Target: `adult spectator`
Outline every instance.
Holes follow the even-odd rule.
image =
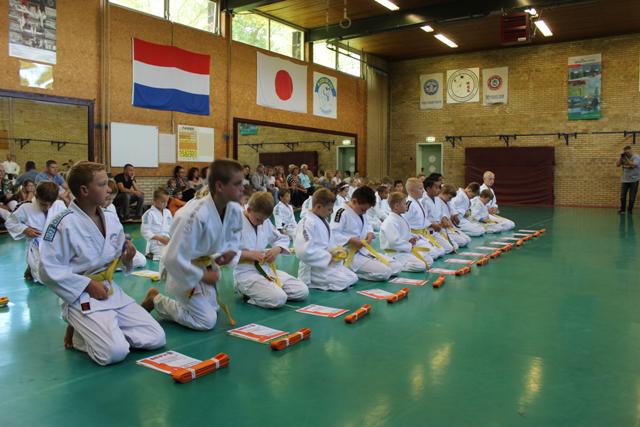
[[[66,183],[64,179],[58,172],[58,163],[54,160],[47,160],[45,170],[37,175],[35,181],[36,186],[42,182],[52,182],[58,186],[59,196],[68,206],[71,201],[71,194]]]
[[[626,210],[630,215],[633,209],[640,179],[640,155],[633,153],[631,146],[625,146],[619,159],[616,163],[616,166],[622,168],[622,173],[620,199],[620,208],[618,213],[623,214]],[[629,197],[629,201],[627,206],[627,193]]]
[[[12,210],[10,206],[14,196],[9,189],[9,182],[6,178],[4,166],[0,163],[0,226],[4,227],[4,223],[9,216]]]
[[[176,181],[176,191],[182,194],[182,201],[187,202],[193,198],[195,194],[195,190],[189,188],[186,169],[179,165],[175,165],[173,173],[173,177]]]
[[[39,174],[37,170],[35,162],[29,160],[25,164],[25,172],[16,179],[15,187],[23,185],[27,181],[32,181],[35,183],[36,179]]]
[[[314,186],[313,185],[314,181],[314,177],[313,172],[311,172],[306,164],[302,164],[300,168],[299,180],[301,184],[305,189],[308,196],[313,194],[314,190]]]
[[[287,178],[287,184],[289,189],[291,193],[291,204],[296,207],[301,207],[302,204],[307,197],[307,191],[304,186],[300,183],[299,176],[300,168],[292,163],[289,167],[289,174]]]
[[[114,180],[118,187],[119,192],[114,201],[114,204],[121,222],[128,221],[130,218],[130,209],[135,203],[135,218],[141,218],[144,206],[144,194],[137,185],[135,178],[135,170],[134,166],[130,164],[126,164],[122,173],[115,175]]]
[[[244,174],[243,185],[245,188],[251,185],[251,168],[249,165],[245,164],[244,166],[243,164],[243,172]]]
[[[188,188],[194,190],[196,193],[204,184],[204,183],[201,177],[200,171],[197,167],[193,167],[188,170],[187,176],[187,182]]]
[[[250,179],[250,183],[252,190],[260,192],[270,192],[274,198],[274,204],[277,199],[277,194],[278,192],[275,186],[270,184],[269,179],[265,172],[265,165],[259,164],[256,169],[256,172],[251,175]]]
[[[6,160],[1,164],[4,166],[5,174],[9,180],[15,180],[19,175],[20,170],[20,166],[15,162],[15,155],[11,153],[6,153]]]

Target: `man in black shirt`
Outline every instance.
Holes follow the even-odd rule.
[[[134,166],[130,164],[126,164],[122,173],[115,176],[114,179],[117,185],[119,192],[114,201],[115,206],[120,220],[124,222],[129,219],[130,206],[136,203],[135,218],[139,218],[142,216],[144,204],[144,193],[137,187],[135,179],[135,170]]]

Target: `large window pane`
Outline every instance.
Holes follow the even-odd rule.
[[[325,42],[315,42],[313,46],[313,62],[317,64],[325,66],[329,68],[336,69],[336,54],[335,50],[328,49]]]
[[[265,49],[269,49],[269,22],[268,18],[254,14],[238,14],[233,18],[232,29],[232,39],[241,42]]]
[[[216,2],[208,0],[170,0],[170,17],[171,21],[209,32],[217,33],[217,6]]]
[[[361,66],[360,55],[352,53],[345,49],[340,48],[338,58],[338,70],[352,75],[360,77],[361,75]]]
[[[278,53],[299,59],[303,59],[303,47],[304,43],[303,32],[289,26],[276,21],[271,20],[270,27],[270,50],[274,52]]]
[[[119,5],[139,11],[160,17],[164,19],[164,0],[109,0],[111,3]]]

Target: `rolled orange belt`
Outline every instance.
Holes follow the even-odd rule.
[[[516,246],[519,247],[523,245],[524,243],[523,239],[518,240],[516,242]]]
[[[366,315],[368,315],[372,310],[372,308],[370,304],[366,304],[361,307],[352,313],[346,316],[345,318],[345,322],[348,323],[352,324],[354,323]]]
[[[490,258],[488,257],[484,257],[482,258],[476,262],[476,265],[479,266],[483,266],[489,263]]]
[[[409,291],[409,289],[405,287],[406,288],[403,288],[399,291],[391,295],[386,298],[387,302],[392,304],[393,303],[397,302],[403,299],[408,295]]]
[[[203,376],[214,372],[220,369],[228,366],[230,359],[228,355],[224,353],[220,353],[210,359],[205,360],[189,368],[179,368],[172,372],[172,378],[177,382],[182,383],[186,383]]]
[[[442,286],[445,283],[446,277],[445,275],[441,275],[432,283],[432,287],[434,288],[438,288]]]
[[[458,270],[456,270],[455,274],[456,276],[460,276],[468,273],[471,271],[471,267],[469,265]]]
[[[309,338],[312,331],[308,328],[303,328],[285,337],[272,341],[270,344],[271,349],[275,351],[280,351],[298,343]]]
[[[496,258],[500,256],[502,252],[499,249],[494,252],[490,254],[490,257],[495,259]]]
[[[545,228],[538,230],[540,234],[542,234],[546,232],[546,228]]]
[[[0,308],[3,307],[5,307],[9,302],[9,298],[7,297],[0,297]]]
[[[512,249],[513,245],[514,244],[507,244],[502,247],[499,249],[503,252],[510,251]]]

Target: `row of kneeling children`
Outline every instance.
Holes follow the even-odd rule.
[[[411,177],[406,184],[408,195],[379,188],[377,193],[367,186],[358,186],[341,208],[335,209],[336,195],[328,189],[319,189],[312,195],[310,206],[292,234],[276,220],[275,226],[270,220],[275,208],[271,193],[253,193],[244,211],[239,203],[243,193],[243,168],[237,161],[221,159],[213,162],[209,170],[209,194],[189,201],[173,218],[165,215],[166,194],[158,190],[154,195],[154,206],[145,214],[140,231],[147,240],[146,255],[160,260],[161,268],[166,274],[165,293],[152,287],[139,305],[112,280],[115,267],[132,268],[137,251],[125,234],[116,214],[106,207],[110,185],[103,165],[82,161],[69,172],[68,181],[75,198],[68,208],[49,218],[46,227],[33,223],[33,227],[44,230],[39,243],[39,264],[29,264],[39,277],[62,301],[62,317],[68,323],[65,346],[86,352],[95,362],[105,365],[123,360],[131,348],[154,349],[165,345],[164,331],[150,313],[154,309],[160,318],[197,330],[211,330],[217,322],[218,305],[216,285],[220,277],[219,266],[230,265],[234,270],[235,288],[249,303],[268,308],[279,308],[288,300],[305,300],[311,288],[341,292],[359,280],[385,281],[402,271],[425,272],[434,260],[469,243],[470,237],[513,227],[513,223],[491,214],[488,207],[494,198],[491,189],[480,191],[479,184],[471,183],[463,190],[442,184],[441,176],[430,176],[423,182]],[[369,221],[371,209],[383,201],[388,210],[380,225],[380,252],[371,246],[375,233]],[[300,259],[297,277],[276,268],[277,256],[292,252]],[[36,199],[45,218],[48,198]],[[287,206],[286,191],[279,202]]]

